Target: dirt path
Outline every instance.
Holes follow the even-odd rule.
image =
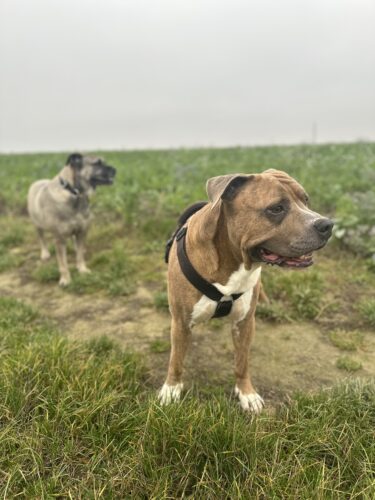
[[[142,354],[149,369],[150,383],[156,387],[160,386],[166,373],[168,357],[169,326],[170,322],[169,314],[155,309],[152,294],[147,288],[139,287],[133,296],[125,298],[111,298],[98,294],[78,296],[67,293],[54,284],[40,284],[24,277],[19,271],[0,273],[0,295],[16,297],[37,308],[57,323],[61,331],[73,338],[85,340],[106,334],[125,347]],[[256,337],[252,350],[252,365],[253,381],[262,394],[270,400],[284,399],[288,393],[298,389],[312,390],[331,385],[337,380],[348,377],[348,373],[337,368],[336,361],[344,353],[331,344],[325,333],[314,323],[270,324],[258,320]],[[194,335],[192,348],[187,360],[186,381],[199,385],[201,391],[208,391],[211,386],[222,385],[228,391],[233,384],[232,365],[233,352],[228,324],[224,320],[223,324],[215,322],[197,328]],[[354,355],[361,360],[363,368],[355,376],[367,377],[375,375],[374,357],[375,343],[371,334],[367,331],[362,349]],[[155,352],[155,343],[162,352]]]

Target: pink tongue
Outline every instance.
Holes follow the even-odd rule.
[[[280,256],[276,254],[270,253],[271,254],[267,254],[266,257],[267,260],[274,261],[278,260],[280,257]]]

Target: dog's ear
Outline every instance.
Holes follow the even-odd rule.
[[[209,199],[212,204],[212,208],[214,208],[220,200],[229,201],[233,200],[241,187],[249,181],[254,177],[254,175],[238,174],[234,174],[230,175],[224,175],[215,177],[208,179],[206,185],[206,189]]]
[[[72,153],[67,159],[66,165],[70,165],[73,169],[78,169],[82,168],[83,162],[83,156],[79,153]]]

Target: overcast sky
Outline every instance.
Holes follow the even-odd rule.
[[[318,142],[365,140],[375,140],[375,0],[0,0],[0,151],[32,151],[152,148],[188,146],[213,146],[311,142],[315,132]]]

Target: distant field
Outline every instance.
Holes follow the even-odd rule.
[[[339,227],[349,229],[361,225],[375,225],[375,143],[360,143],[352,145],[341,145],[220,149],[130,152],[106,152],[102,155],[119,170],[116,185],[110,190],[99,190],[96,203],[98,210],[107,209],[123,218],[127,226],[144,232],[146,236],[163,240],[173,226],[175,218],[185,206],[193,200],[205,198],[205,180],[211,176],[233,172],[259,172],[267,168],[281,169],[296,177],[306,188],[316,209],[335,216],[340,220]],[[61,167],[68,154],[20,155],[0,155],[0,207],[8,211],[23,212],[25,205],[25,198],[28,186],[33,180],[53,176]],[[367,243],[366,228],[362,228],[363,236],[360,240],[360,250],[375,252],[375,236]]]
[[[73,283],[65,290],[59,290],[56,260],[41,265],[34,230],[26,216],[26,193],[31,181],[52,177],[60,170],[68,154],[0,155],[0,457],[0,492],[4,498],[93,497],[176,498],[187,495],[198,498],[375,498],[375,143],[341,145],[129,152],[105,152],[102,156],[119,171],[114,187],[98,189],[93,201],[95,220],[88,239],[88,263],[94,273],[85,277],[73,273]],[[313,267],[300,273],[266,268],[263,279],[271,303],[258,306],[258,333],[252,354],[253,380],[268,404],[264,415],[254,419],[242,416],[230,394],[233,386],[231,341],[225,323],[217,320],[197,329],[187,367],[188,392],[183,404],[160,410],[153,398],[166,373],[169,345],[169,329],[163,248],[181,210],[193,201],[205,199],[205,180],[211,176],[233,172],[259,172],[268,168],[283,169],[300,181],[309,193],[312,208],[336,219],[335,235],[327,248],[320,252]],[[73,254],[68,255],[73,269]]]

